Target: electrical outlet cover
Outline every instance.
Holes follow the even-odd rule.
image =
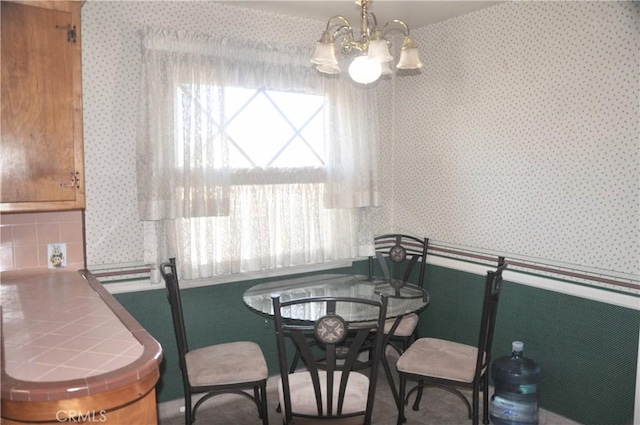
[[[52,269],[65,268],[67,264],[67,257],[66,244],[62,243],[54,243],[52,244],[48,244],[47,259],[48,257],[48,268]]]

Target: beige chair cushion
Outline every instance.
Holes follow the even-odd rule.
[[[290,388],[292,413],[297,414],[318,415],[316,400],[310,373],[306,371],[300,371],[288,375]],[[361,373],[355,372],[350,372],[344,399],[343,414],[359,412],[365,412],[369,387],[369,378]],[[322,397],[323,412],[326,414],[327,405],[326,376],[326,371],[318,371]],[[333,413],[336,414],[338,405],[338,397],[341,372],[335,372],[334,381],[333,400]],[[283,393],[282,380],[279,378],[278,385],[279,397],[281,406],[284,406],[284,397]]]
[[[268,377],[267,365],[260,347],[255,342],[233,342],[204,347],[186,353],[186,359],[189,381],[192,386],[222,385],[226,384],[259,381]]]
[[[477,356],[477,348],[472,346],[446,340],[431,338],[420,338],[411,345],[400,357],[397,363],[397,370],[402,372],[469,383],[473,381]]]
[[[410,313],[402,318],[399,325],[393,335],[400,336],[410,336],[414,331],[418,323],[418,315],[414,313]],[[384,333],[387,334],[389,333],[392,327],[395,322],[396,318],[392,318],[385,321],[384,329]],[[367,326],[373,322],[362,322]]]
[[[395,336],[403,337],[407,337],[412,335],[418,323],[418,315],[414,313],[403,316],[400,322],[394,333]],[[387,334],[389,333],[396,319],[395,318],[386,320],[384,328],[384,333]]]

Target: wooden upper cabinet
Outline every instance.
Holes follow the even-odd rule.
[[[1,82],[0,211],[8,212],[80,209],[85,207],[83,151],[80,30],[80,2],[70,1],[15,2],[1,1]]]

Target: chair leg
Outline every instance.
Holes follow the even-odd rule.
[[[263,425],[268,425],[269,421],[268,420],[267,395],[266,388],[266,381],[259,385],[259,402],[260,410],[259,415],[262,419]],[[256,395],[258,395],[257,393],[256,391]]]
[[[397,405],[398,407],[398,414],[397,425],[402,425],[407,420],[404,416],[405,397],[407,378],[401,374],[399,374],[399,392]]]
[[[261,386],[259,385],[253,387],[253,396],[256,402],[258,408],[258,412],[259,418],[263,418],[262,411],[262,401],[260,391]]]
[[[472,425],[479,425],[479,391],[480,383],[478,379],[473,383],[472,398]]]
[[[300,360],[300,354],[296,351],[293,358],[289,371],[290,374],[295,372],[295,371],[297,368],[298,361]]]
[[[193,415],[192,408],[191,395],[190,391],[187,390],[189,389],[185,389],[185,425],[192,425],[195,419]]]
[[[483,424],[486,425],[490,424],[489,417],[489,376],[486,372],[483,378]]]
[[[398,406],[401,402],[394,381],[393,376],[391,372],[390,366],[386,355],[383,355],[381,361],[390,387],[395,401]]]
[[[297,365],[300,360],[300,355],[298,351],[296,350],[293,357],[289,370],[289,374],[291,374],[295,372],[297,368]],[[282,407],[279,402],[276,408],[276,412],[281,413],[282,411]],[[287,423],[286,419],[283,416],[283,423]]]
[[[419,381],[419,385],[420,385],[417,391],[418,391],[412,408],[414,411],[418,411],[422,396],[423,396],[424,387],[423,386],[424,381]]]
[[[409,339],[407,345],[407,347],[405,347],[405,351],[411,344],[419,339],[418,328],[418,326],[417,325],[413,333]]]

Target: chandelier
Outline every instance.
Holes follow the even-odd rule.
[[[374,82],[382,75],[393,74],[391,63],[394,59],[389,50],[390,42],[384,38],[390,31],[399,30],[405,35],[396,69],[419,69],[423,65],[420,60],[417,47],[410,35],[408,25],[400,20],[391,20],[379,28],[375,15],[369,11],[374,0],[356,0],[356,4],[361,7],[361,17],[360,38],[356,39],[351,25],[345,17],[338,15],[331,17],[317,45],[311,61],[319,72],[330,74],[337,74],[341,71],[336,56],[336,51],[347,54],[356,54],[348,69],[349,74],[354,81],[363,84],[368,84]]]

